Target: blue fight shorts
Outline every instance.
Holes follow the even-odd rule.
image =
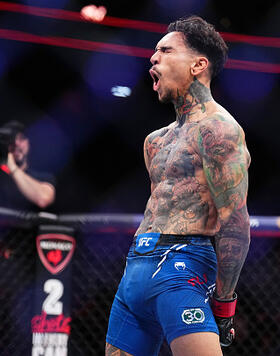
[[[213,292],[215,287],[217,261],[215,252],[210,237],[199,235],[192,236],[172,235],[165,235],[158,233],[145,233],[137,236],[128,253],[126,267],[111,309],[106,341],[112,345],[135,356],[157,356],[164,338],[170,344],[173,339],[186,334],[201,332],[213,332],[219,334],[209,303],[209,299]]]

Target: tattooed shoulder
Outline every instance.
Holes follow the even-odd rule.
[[[152,158],[152,156],[162,148],[163,140],[163,138],[166,134],[171,128],[173,124],[173,123],[168,126],[157,130],[151,133],[145,138],[144,145],[144,156],[146,167],[149,168],[150,162]]]
[[[235,151],[240,153],[240,149],[246,149],[244,152],[249,160],[249,154],[247,150],[245,140],[245,135],[243,130],[239,124],[229,115],[219,114],[214,115],[210,117],[205,120],[201,121],[198,132],[198,145],[200,150],[202,154],[208,157],[211,157],[220,161],[227,158],[227,156]]]
[[[172,126],[174,124],[170,124],[170,125],[156,130],[151,133],[147,136],[145,141],[148,141],[146,142],[151,143],[155,138],[159,137],[163,137]]]

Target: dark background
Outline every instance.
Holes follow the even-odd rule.
[[[101,213],[106,212],[143,213],[149,194],[150,186],[143,159],[143,143],[147,134],[175,120],[173,106],[160,104],[152,88],[152,81],[148,73],[150,66],[148,58],[144,58],[38,44],[4,39],[0,39],[0,102],[1,112],[0,125],[14,118],[26,124],[32,147],[30,160],[33,167],[39,170],[50,171],[57,177],[57,200],[49,210],[59,213]],[[252,157],[250,172],[248,207],[250,215],[280,215],[280,192],[279,188],[280,168],[279,110],[280,90],[279,74],[225,68],[223,72],[212,84],[213,97],[232,114],[245,130],[248,147]],[[247,1],[165,0],[129,1],[103,0],[93,4],[106,6],[108,16],[156,22],[166,24],[184,15],[197,14],[214,24],[218,31],[280,38],[280,1]],[[42,36],[66,37],[84,40],[112,43],[153,49],[163,35],[159,33],[113,27],[79,21],[70,21],[33,16],[16,12],[0,11],[0,28],[21,31]],[[256,62],[280,64],[280,48],[237,43],[229,44],[229,58]],[[26,5],[77,11],[91,2],[68,0],[28,0],[16,2]],[[110,89],[117,85],[130,87],[132,91],[129,97],[114,97]]]

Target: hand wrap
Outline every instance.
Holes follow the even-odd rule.
[[[213,296],[212,301],[212,306],[211,304],[213,314],[215,318],[219,330],[220,336],[220,344],[225,347],[230,346],[234,339],[235,335],[235,331],[233,325],[233,318],[235,314],[236,305],[237,301],[237,295],[235,292],[232,299],[220,299]]]

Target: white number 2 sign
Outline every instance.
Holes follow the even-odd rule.
[[[62,314],[63,310],[63,303],[59,300],[62,296],[64,291],[64,287],[62,282],[60,280],[54,279],[48,279],[44,284],[44,292],[49,294],[48,295],[44,301],[42,307],[43,311],[47,314],[54,315],[58,315]]]

